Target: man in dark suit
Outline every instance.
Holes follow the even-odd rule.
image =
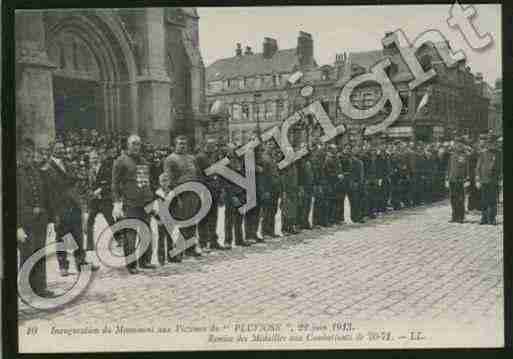
[[[63,144],[58,142],[54,145],[53,154],[48,160],[43,169],[48,176],[51,184],[52,197],[55,202],[55,230],[58,241],[63,241],[66,235],[71,234],[79,247],[74,252],[75,263],[77,271],[81,271],[81,265],[87,265],[83,242],[82,221],[81,199],[76,187],[78,181],[71,172],[63,158],[64,148]],[[69,262],[67,258],[67,252],[58,252],[57,257],[60,271],[62,276],[69,276]],[[98,266],[92,265],[91,270],[98,270]]]
[[[94,250],[94,240],[93,236],[94,232],[94,224],[97,215],[102,213],[109,226],[113,225],[114,221],[112,217],[112,212],[113,208],[112,203],[111,185],[112,177],[112,171],[115,153],[109,153],[106,158],[101,164],[97,152],[93,150],[89,155],[89,179],[90,197],[88,205],[89,209],[89,214],[87,222],[87,250]]]
[[[32,256],[36,252],[45,246],[48,222],[53,222],[54,217],[52,204],[50,201],[50,187],[47,176],[36,165],[34,160],[35,148],[34,142],[29,139],[25,139],[22,144],[19,155],[20,162],[17,167],[17,238],[20,255],[20,264],[22,264]],[[54,293],[47,289],[46,264],[46,257],[34,264],[34,266],[29,276],[29,282],[32,289],[37,295],[45,297],[52,297]]]

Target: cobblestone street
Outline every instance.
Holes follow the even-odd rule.
[[[205,319],[234,320],[258,319],[275,322],[284,319],[319,320],[341,317],[366,320],[418,320],[436,318],[463,321],[467,323],[485,318],[502,318],[503,294],[502,213],[497,226],[479,226],[479,213],[469,213],[465,224],[448,223],[450,208],[447,201],[433,205],[394,212],[364,224],[348,224],[328,229],[308,231],[296,236],[280,238],[246,248],[235,247],[232,251],[211,252],[200,259],[187,259],[181,264],[172,264],[136,275],[130,275],[124,270],[102,267],[89,288],[77,301],[51,313],[43,313],[20,303],[19,317],[21,327],[51,322],[57,325],[103,321],[127,320],[133,325],[154,320],[181,320],[188,322]],[[70,286],[77,276],[62,278],[56,272],[57,264],[54,256],[48,263],[51,290],[58,291]]]

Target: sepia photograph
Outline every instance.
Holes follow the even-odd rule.
[[[81,8],[73,9],[19,9],[15,11],[16,231],[17,255],[18,340],[20,353],[418,348],[499,348],[504,346],[502,60],[502,5],[456,3],[432,5]]]

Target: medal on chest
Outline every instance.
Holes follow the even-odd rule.
[[[137,165],[136,168],[136,180],[138,188],[141,188],[148,187],[150,183],[149,176],[149,166],[145,165]]]

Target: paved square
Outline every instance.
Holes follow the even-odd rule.
[[[77,301],[51,313],[37,311],[20,302],[19,317],[21,326],[43,324],[68,325],[98,321],[115,322],[126,320],[135,325],[158,320],[182,321],[186,323],[207,319],[237,321],[259,319],[271,322],[284,319],[317,321],[347,318],[366,320],[413,320],[434,319],[457,320],[467,324],[476,321],[503,317],[503,295],[502,213],[497,226],[479,225],[479,213],[468,214],[466,224],[448,223],[450,208],[447,201],[433,205],[394,212],[364,224],[349,224],[328,229],[308,231],[296,236],[287,237],[246,248],[235,248],[230,251],[212,252],[200,259],[188,259],[180,264],[172,264],[136,275],[129,275],[126,271],[102,267],[90,287]],[[57,273],[57,264],[54,258],[48,262],[51,289],[58,291],[70,286],[76,277],[60,278]]]

